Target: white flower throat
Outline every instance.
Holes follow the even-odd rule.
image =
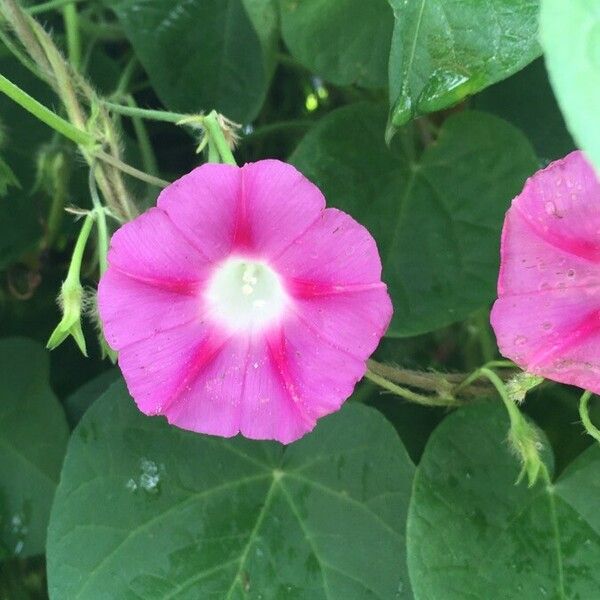
[[[208,283],[205,295],[210,317],[231,331],[254,331],[262,329],[277,322],[281,317],[288,302],[288,297],[278,275],[269,265],[262,261],[237,257],[228,259],[217,268]]]

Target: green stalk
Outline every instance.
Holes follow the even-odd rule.
[[[202,123],[209,137],[209,155],[210,153],[210,145],[213,143],[220,156],[223,163],[233,165],[237,165],[236,161],[224,135],[220,125],[217,119],[217,114],[214,110],[203,118]]]
[[[139,145],[145,172],[155,176],[158,172],[158,167],[156,159],[145,123],[138,115],[131,117],[133,126]],[[129,106],[137,108],[137,105],[132,95],[127,95],[125,100]]]
[[[63,220],[65,203],[68,196],[68,186],[70,179],[70,166],[65,158],[65,154],[61,152],[56,155],[51,166],[52,172],[52,197],[50,210],[48,214],[46,244],[48,248],[52,247],[60,231],[61,225]]]
[[[63,11],[63,18],[65,26],[69,61],[74,70],[79,70],[81,63],[82,50],[78,19],[77,9],[75,4],[72,2],[64,6]]]
[[[140,108],[136,106],[127,106],[115,103],[105,101],[104,104],[108,109],[118,114],[131,117],[139,117],[145,119],[172,123],[177,124],[183,120],[189,119],[191,115],[166,111]]]
[[[94,210],[86,215],[75,245],[71,261],[67,275],[66,281],[79,283],[83,256],[92,227],[96,216]]]
[[[44,3],[29,7],[24,10],[31,15],[35,15],[61,8],[70,4],[76,4],[74,3],[85,1],[83,0],[50,0]]]
[[[600,431],[592,422],[589,413],[588,405],[592,395],[592,392],[586,390],[582,395],[580,399],[579,408],[579,413],[586,432],[599,442],[600,442]]]
[[[102,151],[94,153],[95,157],[104,162],[133,177],[159,188],[164,188],[170,184],[170,182],[160,178],[148,174],[118,159]]]
[[[509,441],[520,457],[522,468],[517,480],[517,484],[527,474],[529,487],[533,486],[541,473],[544,473],[545,466],[540,455],[541,445],[536,430],[531,426],[510,396],[506,386],[500,377],[486,365],[473,373],[474,378],[484,377],[490,381],[497,391],[507,410],[510,422]]]
[[[35,99],[5,77],[0,74],[0,92],[2,92],[41,121],[70,140],[83,146],[92,146],[95,142],[94,137],[87,132],[73,125],[68,121],[62,118]]]
[[[108,267],[107,256],[109,244],[108,231],[106,220],[106,212],[102,204],[98,192],[94,173],[95,163],[90,167],[88,181],[89,188],[95,212],[97,216],[97,233],[98,237],[97,244],[97,252],[100,275],[104,274]]]
[[[367,369],[364,377],[369,380],[390,392],[407,400],[425,406],[433,407],[440,406],[449,407],[462,405],[461,403],[453,398],[441,398],[433,396],[429,396],[415,393],[408,389],[395,384]]]
[[[474,321],[477,332],[477,336],[480,346],[482,355],[485,362],[491,362],[497,357],[497,347],[495,339],[491,331],[489,321],[489,312],[486,308],[474,314]]]

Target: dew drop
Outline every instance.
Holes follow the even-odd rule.
[[[554,202],[550,201],[549,201],[545,203],[545,210],[548,215],[552,215],[552,216],[556,214],[556,206]]]
[[[527,337],[523,336],[524,335],[520,335],[515,337],[514,342],[515,345],[520,346],[524,345],[527,341]]]
[[[572,278],[574,277],[576,273],[574,269],[569,269],[567,272],[567,277]]]
[[[160,477],[156,463],[143,457],[140,461],[141,473],[139,480],[140,487],[150,494],[156,494],[159,490]]]
[[[545,331],[552,329],[552,323],[550,322],[544,322],[542,325],[542,329],[547,330]]]

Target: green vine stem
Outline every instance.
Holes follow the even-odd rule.
[[[63,18],[65,26],[69,61],[74,70],[79,70],[81,63],[82,50],[77,10],[76,5],[72,2],[71,2],[63,7]]]
[[[159,172],[157,161],[146,126],[143,119],[138,116],[134,116],[131,120],[138,143],[145,172],[154,176]],[[137,105],[132,95],[126,95],[125,100],[130,107],[137,108]]]
[[[452,397],[438,397],[430,395],[419,394],[411,390],[396,384],[368,369],[367,370],[364,377],[369,380],[388,391],[411,402],[424,406],[433,407],[453,407],[462,405],[462,402]]]
[[[579,407],[579,412],[582,423],[587,433],[600,443],[600,431],[592,422],[589,413],[589,402],[593,394],[591,391],[585,391],[580,398]]]
[[[183,121],[191,120],[193,118],[202,119],[202,115],[196,115],[151,109],[146,109],[135,106],[128,105],[124,105],[107,101],[102,102],[106,108],[118,114],[131,117],[140,117],[145,119],[172,123],[177,124]]]
[[[193,115],[153,109],[144,109],[130,104],[126,105],[105,101],[104,106],[115,113],[133,118],[138,118],[173,123],[177,125],[188,125],[194,128],[203,128],[207,137],[209,149],[209,162],[221,162],[233,165],[237,164],[233,155],[231,148],[235,136],[231,133],[228,141],[224,131],[232,131],[235,125],[230,123],[214,110],[207,115]]]
[[[79,2],[83,2],[85,0],[50,0],[50,1],[29,7],[25,10],[31,15],[35,15],[59,9],[69,5],[73,5]]]
[[[51,179],[51,189],[52,197],[46,225],[46,234],[44,242],[45,247],[50,248],[53,246],[59,234],[64,214],[64,208],[68,194],[68,186],[70,182],[70,176],[71,166],[64,151],[60,151],[51,158],[51,162],[49,166]]]
[[[465,373],[445,373],[418,371],[406,369],[378,362],[370,359],[367,363],[370,370],[377,375],[395,383],[431,392],[435,392],[438,396],[445,397],[456,395],[456,388],[470,376]],[[482,384],[480,385],[470,385],[459,390],[464,396],[481,397],[490,393],[490,386]]]
[[[100,160],[109,164],[119,170],[135,178],[160,188],[163,188],[169,185],[169,181],[150,175],[104,152],[100,151],[94,153],[94,156]]]
[[[17,86],[4,76],[0,74],[0,90],[10,98],[41,121],[70,140],[85,147],[92,147],[95,143],[95,138],[86,131],[75,126],[52,111]]]

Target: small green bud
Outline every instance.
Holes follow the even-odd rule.
[[[533,374],[525,372],[521,372],[509,380],[506,385],[507,392],[511,400],[518,404],[521,404],[525,398],[526,394],[532,389],[541,384],[545,379]]]
[[[529,423],[523,415],[520,415],[520,419],[511,420],[511,427],[509,433],[509,441],[513,449],[521,461],[522,468],[517,479],[518,484],[526,475],[529,487],[534,485],[538,477],[543,466],[543,462],[540,454],[543,447],[538,433],[534,426]]]
[[[46,347],[50,350],[52,350],[61,344],[68,336],[72,336],[83,354],[87,356],[86,344],[81,325],[81,318],[83,310],[84,296],[84,290],[78,280],[74,280],[67,278],[62,285],[59,297],[59,303],[62,309],[63,315],[61,320],[50,336]]]
[[[84,310],[84,291],[80,281],[81,265],[85,248],[96,216],[94,212],[89,212],[86,216],[74,248],[67,276],[61,287],[61,291],[58,298],[63,314],[61,321],[52,333],[47,343],[47,348],[51,350],[57,347],[70,335],[74,338],[82,353],[87,357],[86,345],[81,326],[81,317]]]

